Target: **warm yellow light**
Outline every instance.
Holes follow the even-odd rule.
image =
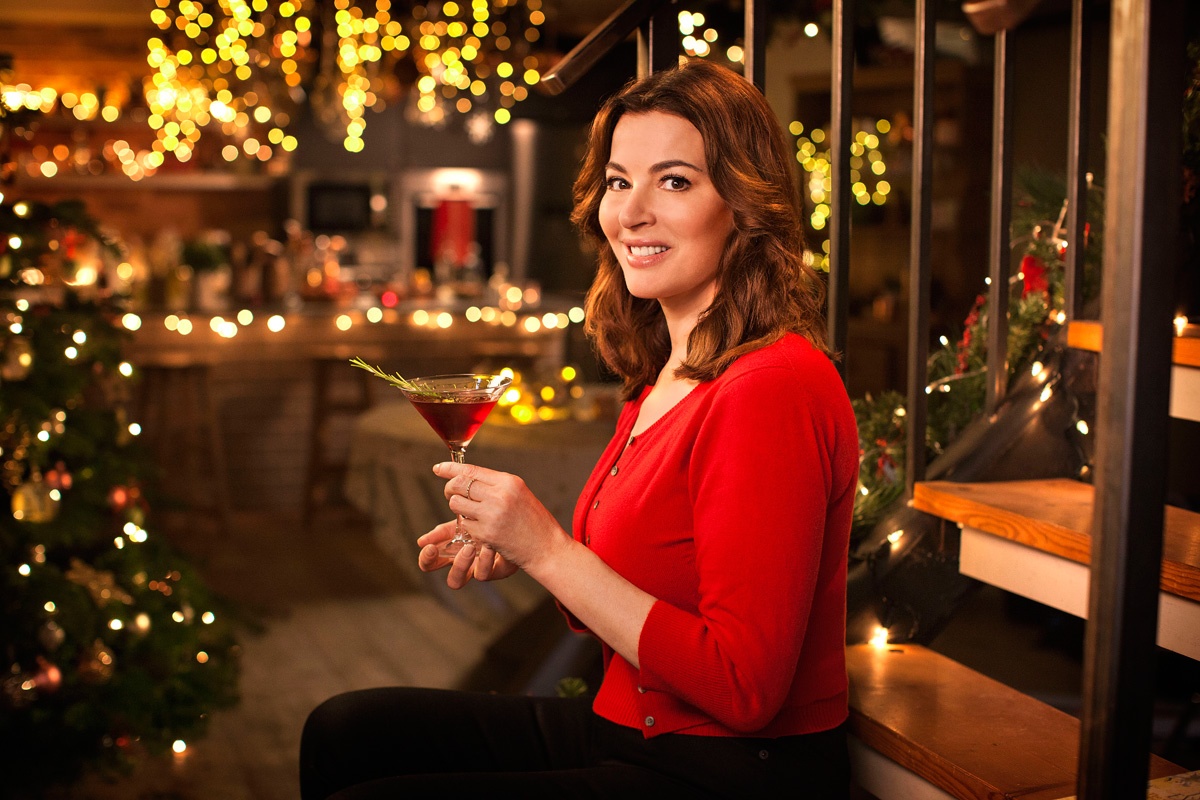
[[[527,332],[534,333],[541,329],[541,321],[536,317],[531,316],[524,319],[523,326]]]
[[[561,368],[560,375],[562,380],[568,382],[574,380],[577,376],[577,370],[572,366],[568,365]]]
[[[443,329],[449,328],[453,322],[453,318],[451,314],[447,312],[440,312],[436,318],[436,322],[437,326]]]
[[[422,309],[414,311],[411,318],[414,325],[423,326],[428,324],[430,317],[428,312]]]
[[[1181,336],[1189,323],[1188,318],[1184,315],[1181,314],[1174,317],[1173,324],[1174,324],[1176,336]]]
[[[870,638],[869,643],[873,646],[881,649],[887,646],[889,630],[881,626],[877,626],[874,630]]]
[[[122,318],[122,324],[127,330],[136,331],[141,327],[142,322],[140,317],[133,313],[126,313]]]
[[[341,314],[336,319],[335,324],[338,329],[342,331],[348,331],[352,326],[352,320],[350,316],[346,314]]]
[[[581,323],[585,317],[584,308],[576,306],[571,308],[568,313],[568,316],[571,322],[576,323]]]
[[[273,315],[267,319],[267,328],[272,332],[276,333],[284,329],[286,323],[284,318],[280,315]]]

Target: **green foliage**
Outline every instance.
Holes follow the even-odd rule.
[[[558,681],[555,688],[556,696],[563,698],[569,698],[580,697],[586,694],[588,690],[587,683],[582,678],[576,677],[564,677]]]
[[[136,375],[122,359],[126,333],[116,324],[117,309],[60,286],[33,288],[14,282],[0,293],[0,475],[4,485],[4,510],[0,512],[0,669],[0,770],[6,796],[36,796],[51,781],[69,781],[88,768],[119,768],[132,753],[166,751],[176,739],[188,740],[202,733],[210,710],[235,703],[238,669],[231,614],[150,522],[146,496],[154,478],[148,459],[131,432],[127,412]],[[60,205],[66,220],[51,207],[31,206],[23,216],[4,204],[0,208],[0,240],[21,235],[18,269],[44,268],[48,259],[61,258],[65,233],[95,230],[78,205]]]

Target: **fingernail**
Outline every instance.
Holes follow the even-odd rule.
[[[467,544],[462,548],[462,552],[465,553],[468,558],[473,558],[475,554],[475,546],[472,544]]]

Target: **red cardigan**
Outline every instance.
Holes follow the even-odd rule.
[[[573,535],[627,579],[656,598],[639,640],[639,671],[605,645],[605,675],[593,705],[596,713],[616,723],[641,729],[647,737],[673,732],[701,735],[772,737],[828,730],[847,717],[847,680],[844,654],[847,552],[858,466],[858,443],[854,416],[843,385],[830,360],[798,335],[793,335],[741,357],[714,381],[702,383],[638,437],[629,436],[647,391],[623,407],[615,434],[585,486],[574,513]],[[585,630],[568,612],[573,629]]]

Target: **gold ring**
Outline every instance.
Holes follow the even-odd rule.
[[[465,493],[465,498],[468,500],[472,500],[470,492],[473,484],[476,480],[473,476],[468,482]]]

